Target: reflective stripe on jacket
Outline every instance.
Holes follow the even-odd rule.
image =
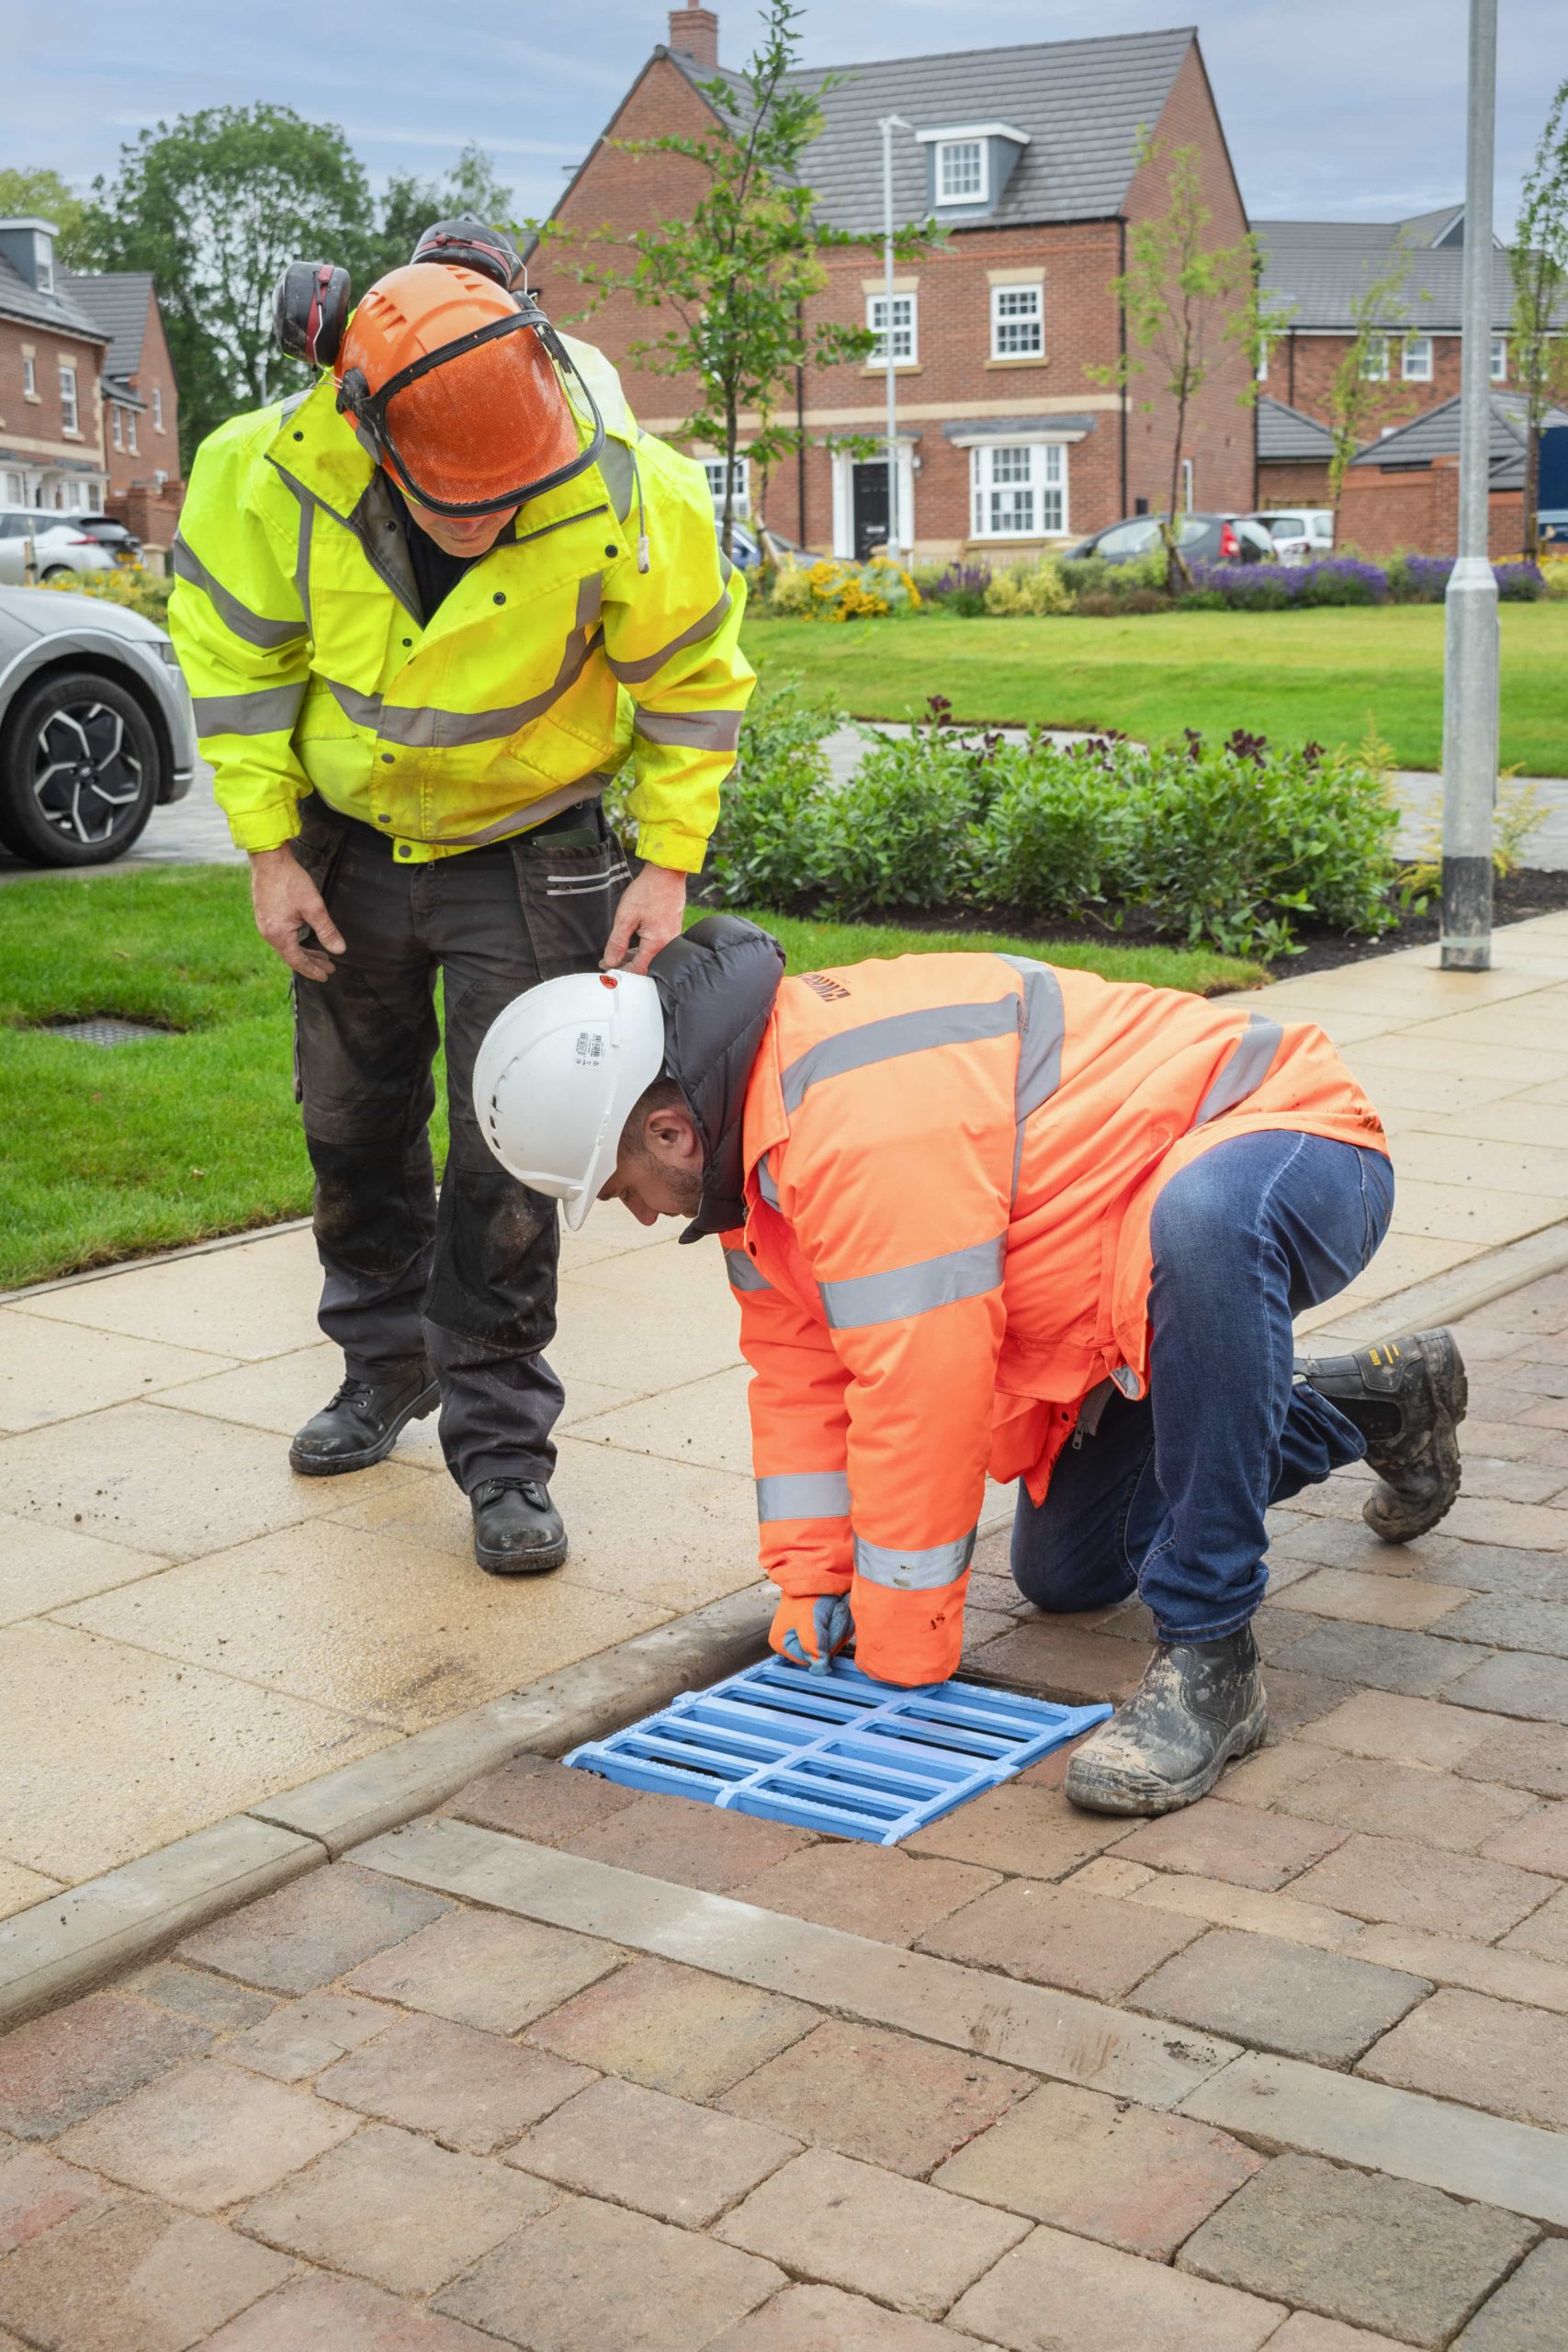
[[[1286,1127],[1386,1150],[1380,1121],[1320,1031],[1225,1004],[995,955],[925,955],[785,979],[752,1070],[744,1111],[749,1220],[724,1238],[753,1379],[750,1404],[763,1569],[788,1594],[850,1591],[861,1662],[873,1676],[906,1684],[945,1679],[960,1659],[963,1601],[988,1467],[1005,1479],[1026,1475],[1037,1498],[1084,1398],[1109,1375],[1133,1396],[1145,1387],[1151,1207],[1162,1183],[1205,1148],[1248,1131]]]
[[[586,345],[570,345],[604,415],[607,442],[595,468],[523,506],[494,548],[466,572],[426,624],[396,510],[383,477],[338,413],[330,378],[301,398],[229,421],[197,453],[175,546],[170,628],[195,703],[198,733],[236,842],[249,851],[279,846],[299,831],[298,801],[313,788],[336,809],[385,831],[401,859],[423,861],[513,834],[597,788],[630,757],[636,776],[629,800],[643,857],[687,871],[700,867],[754,675],[738,647],[745,583],[720,555],[703,469],[636,427],[610,364]],[[646,528],[649,569],[637,571],[637,537]]]

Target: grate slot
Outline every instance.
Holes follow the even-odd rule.
[[[828,1681],[772,1657],[702,1692],[686,1693],[642,1722],[575,1749],[564,1761],[628,1786],[677,1793],[728,1810],[891,1846],[1103,1720],[1111,1712],[1106,1705],[1075,1708],[959,1682],[912,1690],[876,1683],[852,1667],[840,1667]]]

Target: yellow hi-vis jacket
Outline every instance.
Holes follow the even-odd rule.
[[[170,629],[194,699],[198,734],[236,844],[249,852],[281,846],[299,831],[298,802],[313,789],[336,810],[384,831],[400,860],[422,862],[515,834],[602,786],[631,757],[638,853],[659,865],[699,869],[754,675],[738,646],[745,584],[719,552],[704,469],[636,425],[614,369],[596,350],[570,345],[601,407],[607,436],[599,464],[528,503],[426,620],[389,484],[337,410],[330,377],[304,395],[231,420],[208,438],[196,457],[175,548]]]

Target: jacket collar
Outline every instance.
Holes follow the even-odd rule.
[[[667,1033],[664,1074],[675,1080],[705,1148],[703,1187],[698,1215],[679,1238],[683,1243],[734,1227],[745,1220],[744,1117],[748,1085],[784,972],[785,952],[771,935],[739,918],[720,914],[701,919],[658,955],[649,969],[659,991]]]

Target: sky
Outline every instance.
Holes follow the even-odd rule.
[[[84,189],[142,126],[208,106],[272,101],[342,126],[377,184],[394,171],[439,176],[470,140],[486,149],[514,190],[518,218],[547,212],[668,23],[658,0],[378,0],[334,7],[319,0],[268,0],[265,8],[186,0],[0,0],[0,164],[52,167]],[[1391,220],[1458,199],[1463,192],[1467,0],[1211,0],[1192,10],[1151,0],[819,0],[800,20],[806,63],[847,65],[881,57],[1149,29],[1195,20],[1247,206],[1254,217]],[[1500,0],[1496,220],[1506,232],[1553,87],[1568,72],[1568,13],[1561,0]],[[759,22],[753,6],[720,6],[720,53],[726,65],[743,62]]]

